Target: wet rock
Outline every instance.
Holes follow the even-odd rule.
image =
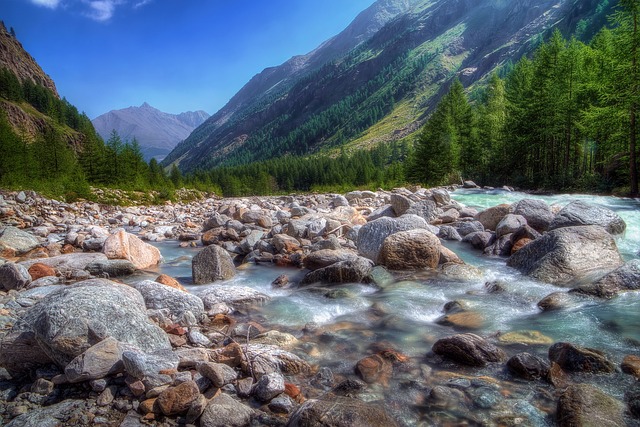
[[[624,357],[624,358],[621,364],[621,368],[623,372],[629,374],[633,376],[638,380],[640,380],[640,357],[635,355],[628,355]]]
[[[379,258],[381,264],[393,270],[409,270],[427,268],[436,268],[440,260],[440,248],[441,244],[439,239],[429,231],[424,229],[417,229],[396,233],[389,236],[384,240],[383,246]]]
[[[438,340],[432,347],[432,351],[436,354],[460,364],[464,365],[481,367],[485,366],[489,363],[505,361],[506,357],[505,353],[500,349],[479,336],[469,333],[455,335]]]
[[[538,308],[543,311],[548,311],[559,310],[567,308],[571,306],[574,299],[571,296],[571,295],[565,292],[553,292],[545,297],[537,303]]]
[[[451,224],[457,231],[462,238],[463,238],[469,234],[475,232],[481,232],[485,231],[485,226],[480,222],[475,220],[473,221],[462,221]]]
[[[5,256],[9,257],[18,256],[28,252],[40,246],[38,239],[32,235],[15,227],[9,226],[0,228],[0,256]]]
[[[558,212],[549,226],[549,230],[566,227],[596,225],[601,227],[611,234],[620,234],[624,232],[626,228],[626,224],[622,218],[610,209],[578,200],[570,203]]]
[[[557,422],[560,427],[578,426],[601,427],[610,427],[626,425],[624,418],[624,405],[619,401],[613,398],[592,385],[586,384],[575,384],[569,386],[562,394],[559,399],[557,409]]]
[[[485,320],[481,314],[473,311],[462,311],[446,314],[435,321],[437,324],[470,330],[476,330],[480,329],[484,326]]]
[[[569,292],[580,294],[593,296],[601,298],[612,298],[620,292],[629,291],[636,291],[640,290],[640,260],[633,259],[603,277],[594,283],[574,288]]]
[[[284,378],[279,372],[274,372],[262,376],[254,386],[253,394],[260,402],[268,402],[275,397],[285,391],[285,383]]]
[[[240,308],[252,305],[260,305],[270,300],[270,297],[251,288],[243,286],[228,285],[212,286],[202,291],[197,294],[202,301],[206,310],[209,310],[218,304],[223,303],[233,308]]]
[[[394,363],[399,362],[406,362],[409,358],[395,351],[385,350],[371,356],[366,357],[358,361],[355,367],[355,373],[367,383],[379,383],[387,386],[393,372]]]
[[[240,346],[236,344],[232,344],[223,348],[214,350],[209,353],[211,361],[219,363],[224,363],[232,367],[241,367],[244,373],[258,377],[273,372],[280,372],[285,375],[290,375],[310,372],[310,366],[303,360],[294,354],[274,346],[259,344],[252,344]],[[246,364],[246,360],[252,360],[251,366]]]
[[[430,407],[443,409],[464,408],[466,399],[464,392],[455,388],[438,385],[431,389],[428,396],[428,402]]]
[[[200,395],[199,389],[197,385],[194,381],[186,381],[174,387],[171,387],[160,393],[156,401],[156,405],[164,415],[170,416],[180,414],[187,411],[190,407],[192,403],[198,399]]]
[[[511,206],[507,204],[503,204],[488,208],[480,212],[475,216],[475,220],[479,221],[483,226],[483,228],[488,230],[495,231],[497,226],[500,222],[506,215],[510,213]]]
[[[204,362],[197,365],[198,372],[210,380],[214,387],[220,388],[231,383],[237,379],[237,374],[235,370],[227,365],[220,363]]]
[[[237,401],[227,394],[221,394],[209,402],[200,419],[200,427],[245,427],[249,424],[253,415],[253,410],[249,407]]]
[[[160,310],[164,309],[168,310],[171,317],[179,321],[181,320],[186,312],[190,312],[198,319],[204,318],[205,314],[203,301],[197,296],[150,280],[146,280],[130,285],[134,288],[139,291],[144,299],[147,309],[153,309]]]
[[[312,399],[308,400],[293,413],[287,425],[289,427],[304,427],[321,426],[344,427],[360,426],[377,427],[388,427],[397,426],[395,420],[388,415],[383,409],[375,405],[365,403],[357,399],[346,397],[329,395],[318,399]]]
[[[347,250],[340,249],[336,250],[326,249],[311,252],[304,260],[305,267],[312,271],[317,270],[342,261],[355,261],[359,256],[354,252]]]
[[[300,283],[301,286],[309,285],[314,283],[339,284],[369,282],[370,278],[369,274],[373,268],[373,263],[368,259],[362,257],[358,257],[352,261],[342,261],[311,272],[306,275]]]
[[[615,372],[615,365],[609,361],[603,352],[593,349],[577,346],[570,343],[560,342],[553,345],[549,348],[549,357],[550,361],[557,363],[563,370],[571,372],[608,373]]]
[[[415,215],[406,215],[398,218],[391,218],[383,217],[367,223],[360,228],[358,235],[357,247],[361,255],[377,263],[384,240],[389,236],[400,231],[406,231],[416,229],[428,229],[428,224],[424,219]]]
[[[231,257],[227,251],[216,245],[211,245],[201,250],[197,255],[193,257],[192,264],[192,275],[195,284],[203,284],[229,279],[235,276],[236,270]]]
[[[507,363],[508,370],[514,376],[528,380],[534,380],[546,378],[548,375],[549,365],[546,361],[539,357],[526,352],[524,353],[519,353],[510,358]]]
[[[33,331],[38,345],[63,368],[73,359],[98,342],[109,336],[121,342],[133,345],[144,351],[152,351],[170,347],[166,334],[148,320],[142,297],[135,289],[102,279],[94,279],[70,286],[50,294],[35,305],[22,317],[22,321]]]
[[[133,274],[136,269],[135,265],[131,262],[127,260],[113,259],[114,260],[109,260],[90,263],[84,269],[94,276],[118,277],[127,276]]]
[[[121,229],[109,236],[104,243],[103,252],[109,259],[124,259],[133,263],[137,269],[142,269],[147,268],[158,264],[162,258],[159,250],[153,246],[144,242],[134,235],[133,235]]]
[[[523,199],[515,204],[514,207],[513,214],[520,215],[526,219],[527,224],[537,231],[542,232],[546,231],[553,220],[554,216],[548,204],[542,200],[532,199]]]
[[[503,344],[513,344],[536,345],[549,345],[553,344],[553,339],[549,337],[542,334],[541,332],[533,330],[523,330],[519,331],[515,331],[509,332],[502,334],[498,337],[498,341]]]
[[[32,279],[27,269],[23,265],[10,262],[0,265],[0,283],[5,290],[22,289],[28,286]]]
[[[290,283],[290,279],[289,278],[286,274],[282,274],[275,279],[274,280],[271,284],[272,287],[277,288],[281,288],[285,287]]]
[[[122,361],[122,355],[123,349],[119,342],[113,337],[109,337],[92,346],[71,361],[65,368],[65,376],[70,383],[74,383],[98,379],[124,371],[124,365]]]
[[[559,285],[567,284],[597,271],[615,269],[623,263],[614,240],[602,227],[596,226],[562,227],[551,231],[538,239],[528,244],[510,257],[507,264],[530,276],[543,281]]]

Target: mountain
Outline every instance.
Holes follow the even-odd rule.
[[[380,0],[363,12],[342,32],[306,55],[296,56],[279,66],[266,69],[254,77],[220,110],[200,126],[165,158],[164,165],[176,164],[184,171],[245,163],[292,154],[307,154],[346,145],[350,147],[366,147],[381,141],[399,140],[412,134],[421,126],[454,77],[458,76],[466,87],[485,78],[495,70],[517,60],[534,48],[544,34],[557,27],[567,34],[580,27],[585,38],[592,29],[602,25],[615,2],[607,0]]]
[[[117,110],[113,110],[98,117],[92,121],[97,131],[106,142],[109,138],[111,133],[114,129],[123,140],[131,140],[135,137],[139,143],[144,157],[147,161],[154,157],[162,159],[180,142],[187,138],[191,132],[205,121],[210,116],[204,111],[187,112],[176,115],[163,112],[151,106],[145,102],[139,107],[133,107]]]

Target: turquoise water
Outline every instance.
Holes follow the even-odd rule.
[[[505,399],[499,406],[489,409],[457,408],[446,410],[434,418],[430,411],[415,403],[409,392],[398,409],[397,393],[407,382],[422,381],[425,387],[441,384],[437,380],[422,374],[425,365],[436,371],[450,369],[429,362],[429,350],[437,339],[460,332],[473,332],[483,336],[496,337],[513,331],[530,330],[537,331],[552,342],[565,341],[605,351],[612,361],[619,363],[626,354],[637,354],[640,349],[640,293],[628,293],[607,301],[580,298],[565,310],[543,313],[537,308],[537,302],[550,293],[568,290],[532,280],[505,265],[505,259],[485,256],[464,243],[446,242],[448,246],[469,264],[481,269],[481,276],[470,280],[445,280],[432,274],[405,274],[379,286],[355,284],[342,286],[338,297],[324,289],[274,289],[270,283],[281,274],[287,274],[294,280],[304,274],[298,270],[262,265],[246,265],[240,269],[237,276],[223,284],[249,286],[273,297],[270,302],[247,315],[267,327],[291,332],[304,342],[296,351],[312,363],[330,367],[336,376],[350,377],[357,360],[371,354],[373,344],[380,343],[393,347],[412,358],[409,366],[386,389],[373,388],[367,399],[381,401],[406,425],[446,424],[445,420],[473,419],[491,426],[498,410],[509,412],[522,407],[519,400]],[[614,209],[627,223],[627,232],[616,241],[625,259],[637,258],[640,247],[640,204],[637,200],[608,197],[576,195],[530,196],[518,192],[465,190],[453,193],[452,197],[461,203],[480,209],[532,197],[560,207],[575,199],[582,199]],[[199,249],[178,247],[176,242],[157,243],[166,261],[157,269],[147,273],[150,277],[162,272],[177,278],[192,292],[202,288],[191,283],[191,259]],[[509,389],[513,399],[525,398],[538,408],[541,419],[534,422],[535,415],[529,414],[525,425],[546,425],[556,407],[547,398],[537,397],[541,386],[547,395],[554,390],[544,383],[522,384],[508,380],[500,386]],[[455,300],[461,302],[481,320],[474,330],[438,324],[445,303]],[[629,375],[617,374],[583,379],[592,382],[620,398],[631,382]],[[508,354],[527,351],[547,358],[547,344],[503,345]],[[488,375],[502,381],[508,378],[501,366],[478,370],[457,368],[452,370],[473,376]],[[505,292],[489,293],[484,284],[498,280],[502,283]],[[313,333],[306,332],[310,323],[314,324]]]

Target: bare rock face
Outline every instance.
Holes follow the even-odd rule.
[[[510,257],[506,264],[519,270],[523,273],[539,280],[563,286],[597,271],[610,271],[620,266],[623,262],[613,237],[603,228],[599,226],[577,226],[556,229],[529,243]]]
[[[147,268],[158,264],[161,260],[161,255],[158,249],[144,242],[137,237],[121,229],[109,236],[104,243],[103,252],[109,259],[125,259],[131,261],[137,269],[142,269]]]
[[[397,233],[391,235],[384,240],[382,251],[380,256],[382,265],[394,270],[408,270],[426,268],[437,268],[440,258],[440,242],[439,238],[429,231],[424,229],[416,229]]]

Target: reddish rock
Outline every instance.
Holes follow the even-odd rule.
[[[62,254],[66,254],[73,253],[75,250],[74,246],[70,244],[65,244],[62,248],[61,250]]]
[[[521,238],[513,244],[511,251],[511,255],[515,253],[534,240],[527,238]]]
[[[32,278],[32,280],[36,280],[45,277],[56,276],[56,270],[51,267],[41,263],[34,263],[28,270],[28,271]]]
[[[632,375],[637,379],[640,380],[640,357],[635,355],[628,355],[624,357],[621,366],[622,372]]]
[[[176,279],[165,274],[162,274],[156,278],[155,282],[186,292],[188,292]]]
[[[188,410],[192,403],[198,399],[200,395],[198,385],[193,381],[187,381],[174,387],[171,387],[161,392],[156,401],[156,407],[162,414],[170,416],[180,414]]]
[[[384,350],[374,355],[366,357],[357,362],[355,369],[356,374],[360,376],[366,383],[380,383],[385,386],[388,386],[388,382],[393,372],[393,364],[396,362],[405,362],[409,358],[393,350]]]
[[[134,235],[133,235],[121,229],[109,236],[104,244],[103,251],[106,256],[110,259],[125,259],[131,261],[137,269],[144,269],[156,265],[160,262],[161,256],[160,251],[153,246],[144,242]]]

